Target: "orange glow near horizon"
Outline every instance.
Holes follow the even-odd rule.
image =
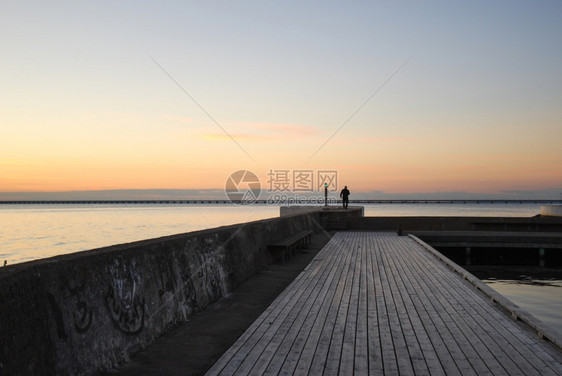
[[[347,185],[351,191],[391,194],[464,192],[478,194],[518,191],[556,193],[562,190],[562,68],[559,45],[561,3],[550,2],[539,7],[528,1],[509,7],[479,2],[426,4],[411,2],[407,10],[397,2],[362,2],[351,8],[341,3],[244,5],[220,6],[211,2],[176,2],[168,8],[146,2],[133,7],[120,1],[100,8],[85,2],[33,2],[33,7],[19,1],[3,7],[0,37],[4,55],[0,119],[0,192],[43,192],[145,189],[222,189],[229,174],[242,168],[255,172],[265,186],[269,169],[338,170],[339,185]]]
[[[0,166],[4,172],[0,182],[3,192],[23,192],[140,189],[222,189],[229,174],[239,169],[248,169],[256,173],[264,186],[268,180],[267,174],[270,169],[282,169],[289,170],[304,169],[313,170],[332,169],[338,171],[339,186],[347,185],[354,192],[380,191],[399,194],[431,192],[452,192],[492,193],[511,190],[560,189],[558,184],[562,179],[562,173],[552,174],[552,170],[541,158],[529,159],[526,164],[519,158],[508,160],[503,164],[485,164],[486,158],[476,158],[472,164],[456,164],[446,160],[442,164],[421,158],[406,165],[401,164],[400,160],[393,162],[387,160],[381,163],[349,165],[324,165],[319,163],[304,167],[294,162],[288,163],[270,161],[271,165],[258,165],[240,158],[236,163],[228,163],[228,157],[217,152],[213,154],[215,159],[197,159],[190,164],[177,160],[172,164],[169,160],[143,159],[136,164],[132,161],[48,160],[44,159],[39,162],[29,161],[3,161]]]
[[[333,139],[312,160],[307,161],[326,136],[320,137],[312,126],[303,126],[303,133],[298,135],[298,126],[263,125],[258,133],[256,125],[238,126],[242,133],[232,133],[236,140],[256,161],[251,161],[225,133],[211,137],[200,131],[193,132],[152,134],[148,140],[133,134],[130,144],[122,143],[120,138],[111,139],[104,135],[87,134],[88,142],[75,144],[44,134],[41,139],[27,140],[24,149],[15,142],[2,150],[0,192],[25,192],[136,189],[222,189],[229,174],[239,169],[253,170],[265,184],[269,169],[333,169],[338,171],[340,185],[347,185],[355,192],[383,191],[388,193],[451,192],[493,193],[509,190],[524,190],[559,189],[562,181],[562,173],[558,167],[562,161],[562,157],[551,149],[514,152],[508,148],[504,151],[497,149],[506,145],[505,134],[499,133],[494,139],[462,138],[462,142],[437,136],[381,137],[367,137],[356,139],[344,134]],[[244,131],[258,136],[242,137]],[[557,141],[544,139],[545,146]]]

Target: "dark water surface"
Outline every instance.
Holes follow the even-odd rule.
[[[562,268],[517,267],[483,266],[465,266],[466,269],[494,289],[520,307],[533,315],[562,334]]]

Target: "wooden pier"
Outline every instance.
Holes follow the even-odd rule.
[[[338,232],[294,282],[279,296],[209,371],[206,375],[353,375],[562,375],[562,355],[558,334],[547,334],[542,326],[524,313],[520,317],[516,307],[486,289],[461,271],[414,238],[381,232]]]

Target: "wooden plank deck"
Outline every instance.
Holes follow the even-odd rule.
[[[559,348],[541,338],[525,324],[514,319],[493,301],[412,238],[398,236],[393,233],[359,232],[338,232],[305,270],[266,310],[209,371],[206,375],[368,375],[562,375],[562,353]]]

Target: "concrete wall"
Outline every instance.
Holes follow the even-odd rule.
[[[282,217],[288,215],[316,212],[319,214],[321,226],[328,231],[342,231],[351,229],[350,222],[355,219],[360,218],[364,216],[364,206],[351,206],[347,209],[344,209],[340,206],[329,205],[331,206],[288,206],[280,207],[280,216]]]
[[[339,216],[348,217],[357,217],[355,216],[364,217],[364,206],[349,206],[349,208],[345,210],[340,205],[334,206],[336,205],[323,206],[319,205],[299,206],[295,205],[291,206],[280,206],[280,216],[284,216],[291,215],[300,214],[318,211],[327,215]]]
[[[280,217],[292,215],[299,214],[314,212],[322,210],[322,206],[315,205],[305,206],[296,206],[292,205],[294,206],[281,206],[280,209]]]
[[[109,368],[125,360],[132,354],[152,342],[169,328],[187,319],[189,315],[224,295],[271,262],[266,246],[295,232],[307,229],[318,231],[318,214],[307,214],[253,222],[109,247],[0,268],[0,375],[89,375]]]
[[[405,231],[417,231],[468,230],[473,230],[471,222],[469,218],[461,217],[364,217],[362,218],[354,218],[350,223],[350,228],[354,230],[390,231],[398,231],[399,228]]]
[[[400,227],[403,231],[517,231],[540,232],[562,232],[562,218],[552,217],[531,217],[527,218],[515,217],[360,217],[350,219],[349,224],[349,230],[393,231],[397,231]]]
[[[543,205],[540,210],[540,214],[543,216],[549,216],[562,217],[562,205]]]

